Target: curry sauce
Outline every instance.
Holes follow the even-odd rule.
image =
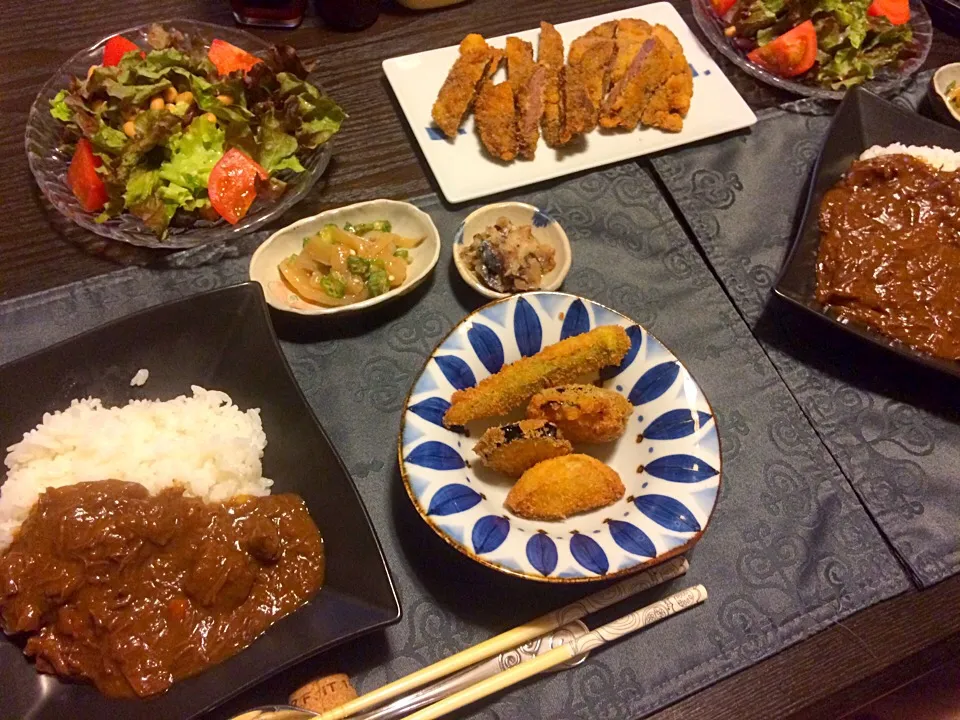
[[[821,241],[817,265],[817,299],[842,320],[861,322],[891,338],[935,357],[960,360],[960,172],[944,172],[910,155],[888,155],[854,163],[842,180],[824,195],[820,208]]]
[[[206,503],[172,488],[153,495],[137,483],[106,480],[50,489],[43,493],[0,562],[0,625],[7,634],[27,633],[24,652],[35,659],[38,670],[93,683],[107,696],[148,696],[163,692],[175,681],[195,674],[239,652],[277,620],[306,602],[320,589],[324,574],[323,541],[300,496],[290,494],[240,498],[223,503]]]

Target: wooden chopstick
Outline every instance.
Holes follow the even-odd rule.
[[[316,720],[341,720],[379,706],[392,699],[505,651],[510,650],[599,610],[610,606],[626,598],[683,575],[689,566],[685,557],[677,557],[555,611],[550,612],[530,622],[489,639],[357,698],[332,710],[320,714]]]
[[[504,689],[569,660],[585,652],[632,633],[699,604],[707,600],[707,590],[702,584],[677,593],[657,602],[628,614],[580,637],[576,638],[545,653],[501,672],[406,717],[406,720],[434,720],[496,692]]]

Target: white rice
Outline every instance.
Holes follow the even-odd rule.
[[[272,481],[263,477],[261,461],[266,442],[258,409],[241,411],[225,393],[192,386],[193,397],[181,396],[167,402],[136,400],[123,407],[105,408],[96,397],[73,401],[68,409],[44,415],[42,423],[24,435],[24,439],[8,448],[6,481],[0,489],[0,552],[4,551],[41,493],[47,488],[87,481],[110,479],[138,482],[154,493],[177,484],[184,486],[186,494],[214,503],[241,494],[259,496],[268,495]]]
[[[130,380],[130,386],[135,386],[139,387],[144,385],[147,381],[149,377],[149,370],[145,368],[140,368],[136,373]]]
[[[960,153],[936,146],[907,146],[897,143],[887,146],[873,146],[864,151],[860,157],[862,161],[885,155],[905,154],[913,156],[925,161],[937,169],[950,172],[955,171],[960,167]]]

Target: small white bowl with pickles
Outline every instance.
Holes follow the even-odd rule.
[[[410,203],[384,199],[377,199],[329,210],[298,221],[274,233],[253,253],[249,268],[250,279],[260,283],[268,304],[277,310],[308,316],[341,314],[366,309],[408,293],[427,278],[438,262],[440,249],[439,233],[429,215]],[[374,242],[381,250],[374,258],[368,251]],[[334,269],[338,263],[350,270],[342,274]],[[352,296],[359,299],[344,305]],[[300,256],[299,261],[291,261],[292,256]]]

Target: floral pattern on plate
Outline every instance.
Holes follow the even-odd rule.
[[[710,518],[717,499],[721,475],[721,456],[715,416],[705,396],[681,362],[651,334],[628,318],[588,299],[557,292],[536,292],[513,296],[484,306],[460,322],[433,352],[411,390],[405,406],[399,444],[401,471],[408,494],[427,523],[448,542],[474,560],[507,573],[541,581],[568,582],[596,580],[637,571],[683,551],[699,539]],[[634,406],[626,432],[616,443],[575,448],[603,460],[618,472],[627,490],[623,498],[608,507],[555,522],[532,521],[515,516],[502,506],[512,483],[483,467],[472,452],[480,423],[472,424],[468,435],[446,429],[441,422],[455,391],[473,386],[506,365],[561,340],[610,323],[625,327],[632,345],[620,365],[600,372],[603,386],[625,395]],[[505,422],[505,418],[489,418],[483,427]]]

